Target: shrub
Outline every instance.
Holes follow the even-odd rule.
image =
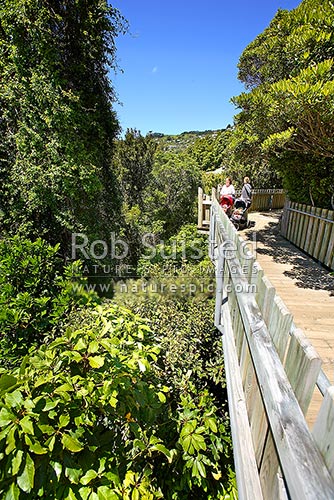
[[[162,353],[152,331],[142,319],[124,308],[111,304],[92,311],[87,310],[78,314],[63,336],[26,358],[19,369],[3,372],[0,382],[0,491],[2,498],[55,499],[150,499],[159,498],[184,500],[190,498],[207,499],[228,498],[223,482],[230,472],[224,461],[230,450],[229,438],[225,428],[226,422],[215,409],[207,390],[200,391],[195,398],[191,395],[194,389],[188,375],[188,388],[184,387],[181,399],[177,399],[172,384],[165,385],[161,371]]]
[[[161,241],[154,246],[150,246],[142,256],[138,263],[137,269],[139,276],[156,275],[164,276],[167,269],[169,275],[173,269],[178,273],[180,268],[184,268],[186,264],[196,264],[202,262],[205,257],[208,253],[208,243],[207,238],[202,235],[197,234],[197,228],[195,224],[184,224],[176,235],[172,236],[166,241]]]
[[[45,336],[51,334],[52,330],[59,331],[67,315],[76,306],[96,302],[96,295],[86,293],[83,288],[73,286],[73,278],[80,282],[81,278],[78,261],[72,266],[64,267],[63,261],[58,255],[58,246],[53,247],[40,238],[33,242],[27,239],[14,237],[0,241],[0,326],[1,330],[0,351],[1,363],[9,365],[17,362],[27,351],[32,344],[37,345],[45,341]]]

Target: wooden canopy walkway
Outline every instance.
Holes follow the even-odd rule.
[[[220,207],[213,193],[210,205],[209,224],[209,252],[216,269],[216,294],[215,325],[222,333],[225,366],[239,498],[256,499],[334,499],[334,390],[322,369],[322,360],[302,330],[298,329],[290,312],[265,274],[261,265],[255,258],[252,246],[241,237]],[[314,417],[315,423],[311,431],[305,417],[317,386],[322,399],[320,407]]]

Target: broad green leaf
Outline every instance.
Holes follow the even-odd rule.
[[[36,388],[41,386],[50,381],[54,377],[50,376],[46,376],[44,375],[42,376],[37,378],[35,382],[35,386]]]
[[[93,356],[88,358],[89,363],[92,368],[100,368],[104,365],[105,359],[104,357],[100,356]]]
[[[199,477],[199,473],[197,465],[197,461],[195,460],[192,467],[192,476],[195,477]]]
[[[105,486],[101,486],[97,488],[98,499],[101,500],[118,500],[119,498],[119,496],[115,493],[113,493],[111,489],[109,487]]]
[[[39,424],[38,427],[41,431],[44,434],[51,435],[55,433],[55,429],[52,426],[48,425]]]
[[[58,462],[54,462],[50,464],[55,472],[57,479],[59,479],[61,475],[62,471],[62,464]]]
[[[55,389],[54,392],[60,394],[64,392],[71,392],[75,389],[69,383],[65,383]]]
[[[4,497],[4,500],[19,500],[20,496],[20,491],[16,484],[14,483],[12,483],[9,489]]]
[[[25,441],[28,446],[29,446],[29,450],[36,454],[41,455],[46,454],[48,450],[48,449],[43,447],[38,441],[33,442],[28,436],[29,435],[25,435]]]
[[[13,425],[9,430],[7,433],[6,441],[7,445],[5,451],[6,454],[8,455],[17,447],[16,442],[15,436],[16,432],[16,427]]]
[[[21,490],[27,493],[30,493],[34,485],[35,466],[33,461],[29,454],[26,455],[25,465],[24,469],[21,475],[17,477],[17,483]]]
[[[94,479],[98,476],[97,472],[92,469],[91,469],[87,471],[83,477],[81,477],[80,482],[82,484],[85,486],[87,485]]]
[[[131,500],[140,500],[140,494],[138,489],[136,488],[132,490],[131,496]]]
[[[124,487],[126,488],[132,484],[135,484],[135,475],[132,471],[128,471],[125,476],[125,478],[123,482]]]
[[[102,347],[108,351],[110,351],[112,345],[113,346],[118,345],[120,344],[120,340],[115,337],[112,338],[107,340],[101,340],[100,343]]]
[[[96,341],[93,341],[89,343],[88,348],[88,353],[90,353],[90,354],[98,352],[100,348],[100,344]]]
[[[82,353],[80,353],[77,351],[71,351],[69,355],[70,358],[74,360],[74,361],[78,363],[82,361],[83,357]]]
[[[111,396],[109,400],[109,403],[112,408],[116,408],[118,401],[118,399],[112,396]]]
[[[206,445],[205,440],[203,436],[197,434],[193,434],[192,437],[192,443],[195,449],[198,451],[202,449],[202,450],[206,450]]]
[[[16,418],[14,414],[10,412],[7,408],[2,408],[0,412],[0,427],[8,425],[11,422],[15,421]]]
[[[197,425],[197,421],[196,420],[192,420],[192,421],[187,422],[183,428],[182,427],[181,433],[181,437],[188,434],[192,434],[195,430]]]
[[[88,500],[89,497],[91,492],[91,488],[84,486],[79,489],[80,500]]]
[[[55,435],[51,436],[45,443],[46,447],[47,446],[49,450],[49,451],[53,451],[53,450],[55,443],[55,439],[56,439]]]
[[[197,461],[197,467],[200,474],[203,478],[206,478],[206,470],[204,465],[202,461],[198,460]]]
[[[146,444],[142,441],[138,439],[135,439],[133,442],[133,447],[137,447],[141,450],[145,450],[146,448]]]
[[[7,393],[5,396],[5,400],[7,405],[11,407],[19,407],[23,406],[24,402],[24,399],[21,392],[22,391],[16,390],[13,392]]]
[[[70,417],[67,413],[67,415],[61,415],[59,419],[59,425],[58,423],[59,428],[62,428],[67,426],[70,421]]]
[[[196,428],[196,435],[201,434],[206,430],[204,426],[200,426]]]
[[[78,500],[77,497],[76,493],[71,489],[73,488],[69,488],[67,491],[67,495],[65,499],[63,500]]]
[[[119,486],[121,484],[120,479],[118,475],[112,472],[108,472],[104,474],[104,478],[105,477],[110,481],[111,481],[117,486]]]
[[[16,377],[7,374],[3,374],[0,378],[0,393],[6,392],[8,389],[16,385],[17,381]]]
[[[65,471],[65,475],[69,480],[70,482],[74,484],[78,484],[81,476],[82,474],[82,470],[68,467],[66,467]]]
[[[75,438],[67,434],[63,434],[62,439],[63,446],[67,449],[72,452],[78,452],[82,450],[83,448],[82,444]]]
[[[81,337],[75,346],[74,345],[74,350],[79,351],[85,351],[86,349],[86,344],[82,338]]]
[[[160,451],[162,453],[169,459],[171,458],[171,455],[169,451],[164,445],[160,444],[156,444],[150,449]]]
[[[21,419],[19,423],[24,433],[25,432],[27,434],[34,434],[33,423],[30,417],[26,415],[26,416]]]
[[[18,450],[12,460],[12,475],[16,475],[18,472],[20,468],[21,462],[22,464],[22,459],[24,454],[22,450]]]
[[[212,432],[217,433],[217,429],[216,420],[213,418],[207,418],[205,422],[208,427],[209,427]]]
[[[89,500],[99,500],[98,494],[96,492],[92,491],[89,497]]]
[[[44,407],[43,410],[44,411],[48,412],[49,411],[57,406],[60,400],[58,399],[55,400],[47,399]]]
[[[192,439],[190,435],[189,435],[182,439],[181,443],[184,450],[190,454],[193,454],[194,450],[194,448],[192,444]]]
[[[166,397],[164,393],[162,392],[158,392],[158,397],[161,403],[165,403],[166,401]]]

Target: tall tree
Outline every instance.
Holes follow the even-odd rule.
[[[232,100],[241,111],[235,118],[235,133],[234,137],[236,156],[245,164],[257,164],[261,167],[266,164],[283,176],[283,181],[289,192],[290,196],[299,201],[308,202],[312,201],[321,206],[329,205],[331,192],[334,185],[334,130],[333,125],[334,111],[334,7],[330,0],[305,0],[293,11],[279,11],[267,29],[254,40],[245,50],[240,59],[239,66],[239,77],[245,84],[249,92],[245,92]]]
[[[151,177],[154,161],[154,155],[157,145],[152,136],[148,135],[145,138],[137,129],[127,129],[124,140],[117,141],[116,146],[116,153],[114,158],[114,162],[121,188],[124,203],[130,208],[137,205],[141,211],[144,203],[143,199],[145,190],[149,184]]]
[[[154,161],[154,156],[156,148],[156,143],[150,134],[145,137],[136,129],[128,129],[125,134],[125,138],[115,142],[115,153],[113,161],[113,167],[117,174],[122,196],[122,235],[127,242],[128,246],[128,252],[126,263],[135,269],[143,249],[142,238],[144,232],[148,230],[147,225],[147,216],[145,204],[145,193],[151,180]]]
[[[113,88],[108,76],[108,69],[115,67],[115,37],[126,30],[126,23],[117,9],[107,5],[106,0],[3,0],[0,5],[0,107],[0,176],[2,183],[0,198],[1,227],[33,237],[43,236],[52,242],[61,242],[64,253],[68,251],[71,231],[85,232],[92,238],[100,238],[109,231],[120,205],[116,178],[110,167],[113,141],[119,127],[112,105],[115,98]]]

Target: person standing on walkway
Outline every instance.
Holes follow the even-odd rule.
[[[251,186],[249,177],[245,176],[247,177],[244,177],[244,183],[241,194],[241,198],[246,204],[247,209],[251,204],[252,200],[252,188]]]
[[[220,192],[220,196],[227,195],[231,195],[233,198],[234,200],[235,194],[235,189],[232,183],[232,181],[230,177],[227,177],[225,183],[222,187]]]

